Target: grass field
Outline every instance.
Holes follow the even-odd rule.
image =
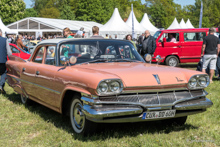
[[[45,107],[38,104],[27,106],[23,105],[20,101],[20,96],[14,92],[12,88],[7,85],[6,86],[7,95],[0,95],[0,147],[11,146],[56,146],[87,146],[91,147],[96,146],[115,146],[119,147],[128,146],[166,146],[208,146],[212,147],[216,146],[220,146],[220,81],[214,81],[206,90],[209,94],[207,97],[215,104],[205,112],[200,114],[189,116],[185,125],[180,127],[170,126],[165,126],[161,121],[155,122],[121,124],[102,124],[97,134],[86,137],[82,137],[75,134],[73,132],[68,118],[57,113]]]

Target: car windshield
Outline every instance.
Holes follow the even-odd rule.
[[[60,59],[65,58],[69,59],[72,56],[76,56],[77,60],[76,64],[88,63],[107,62],[145,62],[142,58],[131,43],[127,41],[117,40],[109,40],[105,39],[107,40],[83,40],[71,42],[66,42],[65,44],[61,44],[59,50],[59,54]]]
[[[156,39],[160,36],[161,32],[162,31],[157,31],[154,35],[155,40]]]

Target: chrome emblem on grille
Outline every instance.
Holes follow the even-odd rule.
[[[158,84],[162,84],[160,82],[159,76],[157,74],[153,74],[153,75],[155,78]]]

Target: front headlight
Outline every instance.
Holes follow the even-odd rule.
[[[207,75],[195,75],[191,77],[188,83],[188,88],[191,89],[201,89],[205,88],[209,85],[210,81],[209,80],[209,76]]]
[[[123,85],[121,80],[119,79],[105,79],[107,80],[103,80],[98,84],[97,89],[97,93],[100,95],[112,95],[121,93],[121,92],[123,89]]]

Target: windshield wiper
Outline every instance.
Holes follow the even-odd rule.
[[[110,60],[104,59],[96,59],[98,60],[94,60],[82,63],[83,64],[93,63],[100,62],[105,62]]]
[[[111,60],[114,62],[119,62],[123,61],[128,62],[143,62],[138,60],[125,59],[117,59],[115,60]]]

